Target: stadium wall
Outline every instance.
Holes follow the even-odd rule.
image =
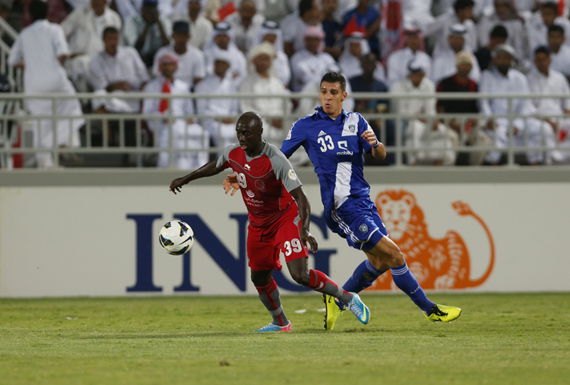
[[[168,192],[168,183],[180,173],[155,170],[64,170],[51,172],[27,170],[0,174],[0,297],[103,296],[186,294],[225,294],[256,293],[249,280],[245,251],[247,217],[241,198],[225,196],[220,185],[222,176],[208,179],[184,189],[182,194],[175,196]],[[389,230],[408,256],[408,263],[425,286],[431,289],[510,292],[523,291],[570,291],[570,259],[566,242],[570,225],[570,171],[566,168],[490,169],[372,169],[367,174],[373,199],[382,204],[382,214]],[[310,262],[341,283],[362,259],[362,253],[348,248],[341,238],[327,230],[322,214],[318,185],[312,170],[300,170],[313,210],[312,231],[319,241],[320,251]],[[175,257],[164,253],[156,240],[161,224],[174,217],[185,220],[195,229],[197,242],[189,255]],[[288,275],[278,273],[278,282],[285,291],[300,291]],[[393,290],[387,277],[375,283],[374,290]]]

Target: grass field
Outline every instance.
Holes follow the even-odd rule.
[[[462,317],[452,324],[428,323],[404,295],[363,295],[372,312],[371,324],[362,327],[350,313],[342,315],[334,333],[322,330],[322,313],[315,311],[322,306],[318,295],[285,296],[282,300],[295,329],[290,333],[262,335],[250,332],[270,320],[256,297],[168,297],[101,299],[96,298],[0,300],[0,385],[36,384],[294,384],[439,384],[570,384],[570,293],[558,294],[484,294],[432,295],[440,303],[459,305],[464,309]],[[304,314],[293,313],[298,309],[308,309]]]

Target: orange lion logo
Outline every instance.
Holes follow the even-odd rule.
[[[443,239],[434,239],[429,235],[423,212],[412,193],[404,190],[387,190],[378,194],[376,198],[376,206],[393,240],[398,244],[405,256],[409,267],[424,289],[459,289],[479,286],[488,279],[493,269],[495,260],[495,250],[492,236],[486,224],[466,203],[459,201],[454,202],[452,206],[459,215],[472,217],[481,224],[489,240],[490,246],[490,262],[484,274],[473,281],[470,277],[470,255],[463,238],[455,231],[448,231]],[[390,274],[383,274],[374,283],[370,290],[388,290],[394,288]]]

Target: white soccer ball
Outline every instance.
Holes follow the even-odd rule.
[[[194,233],[191,227],[185,222],[178,220],[172,220],[165,224],[160,231],[159,238],[159,243],[166,251],[168,253],[172,255],[181,255],[190,250],[194,243]]]

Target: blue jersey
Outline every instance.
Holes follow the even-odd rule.
[[[281,150],[289,158],[300,146],[304,147],[314,167],[320,183],[322,202],[326,213],[338,208],[349,198],[364,198],[369,199],[370,187],[363,176],[364,152],[371,152],[371,146],[360,135],[369,128],[368,122],[358,113],[342,111],[340,115],[333,121],[319,106],[314,114],[301,119],[295,122],[283,144]]]

